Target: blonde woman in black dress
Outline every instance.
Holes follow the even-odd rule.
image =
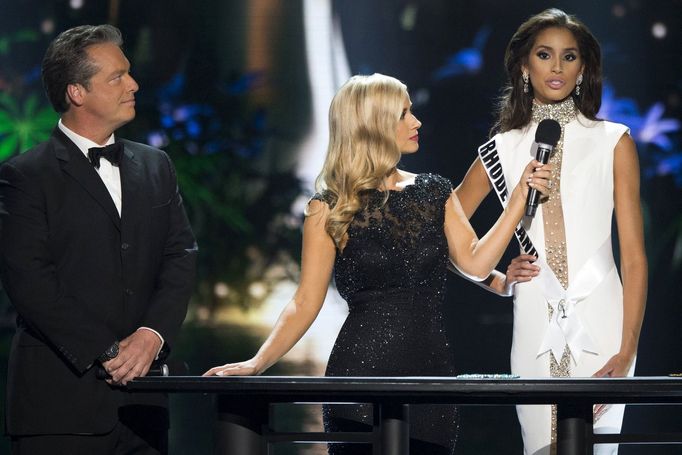
[[[309,203],[304,224],[301,280],[293,299],[284,309],[270,335],[252,359],[211,368],[205,375],[254,375],[262,373],[286,353],[303,335],[315,319],[323,302],[333,272],[340,295],[348,302],[349,314],[339,334],[329,359],[326,374],[330,376],[453,376],[455,369],[443,325],[443,304],[448,260],[467,274],[483,278],[488,276],[501,257],[522,216],[529,186],[546,193],[550,168],[534,161],[528,164],[503,213],[487,234],[479,240],[471,227],[448,180],[433,174],[412,174],[397,168],[402,155],[418,151],[420,121],[414,116],[406,86],[392,77],[376,74],[352,77],[336,94],[330,108],[330,139],[325,165],[317,181],[319,191]],[[410,452],[416,454],[453,454],[458,430],[457,409],[452,405],[414,405],[410,411]],[[362,431],[373,424],[368,406],[324,407],[324,420],[327,431]],[[329,454],[370,454],[372,449],[360,444],[329,444]]]

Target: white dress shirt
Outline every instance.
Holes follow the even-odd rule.
[[[115,166],[106,159],[100,159],[100,169],[94,168],[99,175],[108,191],[115,205],[119,215],[121,215],[122,202],[120,172],[118,166]],[[89,139],[77,134],[64,125],[60,119],[57,125],[60,129],[81,151],[88,160],[88,149],[94,147],[100,147],[114,143],[115,139],[113,133],[104,144],[100,145]]]

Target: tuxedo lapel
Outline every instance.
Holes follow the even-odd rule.
[[[134,216],[140,214],[142,205],[143,198],[138,192],[143,175],[142,165],[138,157],[137,159],[130,143],[126,141],[124,143],[124,151],[119,169],[121,178],[122,196],[122,204],[121,217],[126,227],[134,220]]]
[[[106,187],[94,168],[83,154],[72,141],[67,138],[58,128],[55,128],[51,140],[54,147],[56,157],[60,160],[63,171],[71,176],[102,208],[108,215],[119,231],[120,229],[120,218],[115,205]]]

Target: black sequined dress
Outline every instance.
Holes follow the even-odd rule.
[[[400,191],[390,191],[388,201],[383,205],[384,193],[377,191],[367,191],[367,208],[357,213],[348,230],[349,239],[343,253],[337,253],[335,268],[336,287],[349,306],[349,314],[334,345],[327,367],[326,376],[453,376],[455,371],[443,324],[443,305],[448,256],[447,243],[444,232],[444,215],[446,202],[452,190],[449,181],[437,175],[418,174],[413,184]],[[410,454],[453,454],[458,431],[458,415],[456,407],[447,405],[412,405],[410,409]],[[326,431],[367,431],[372,423],[371,407],[367,405],[333,405],[323,407]],[[371,454],[370,446],[361,444],[329,444],[329,454]],[[333,206],[334,201],[329,193],[321,193],[313,197]]]

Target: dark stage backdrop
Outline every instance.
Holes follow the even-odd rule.
[[[682,312],[680,308],[682,249],[681,36],[682,0],[533,1],[371,0],[147,0],[0,0],[0,162],[46,138],[57,120],[40,88],[40,61],[48,42],[67,27],[109,22],[121,28],[134,76],[140,84],[137,118],[119,134],[165,149],[177,165],[182,192],[200,245],[199,277],[184,331],[173,356],[187,361],[195,375],[218,363],[239,360],[252,355],[292,291],[299,269],[301,212],[325,153],[326,111],[333,93],[350,74],[380,72],[402,79],[410,89],[416,115],[423,121],[420,152],[401,163],[410,171],[440,173],[457,184],[474,158],[477,146],[486,140],[493,119],[492,108],[504,78],[502,63],[506,43],[520,22],[550,5],[578,15],[590,27],[602,44],[605,81],[601,117],[630,125],[642,166],[642,197],[650,271],[648,304],[637,363],[637,375],[663,375],[682,371]],[[461,373],[508,373],[512,317],[510,300],[497,297],[453,275],[448,281],[448,330]],[[461,454],[521,453],[521,439],[513,408],[480,408],[464,407],[459,447]],[[199,396],[173,397],[172,454],[210,453],[211,399]],[[335,331],[343,319],[343,304],[331,291],[317,329],[272,374],[320,374]],[[624,431],[680,430],[679,408],[630,407],[626,414]],[[4,293],[0,293],[0,368],[4,369],[15,316]],[[284,409],[277,411],[297,428],[319,425],[319,410]],[[471,221],[479,233],[485,232],[499,213],[499,205],[491,195]],[[674,454],[673,447],[622,448],[624,454]],[[284,447],[276,453],[323,453],[323,447]],[[516,245],[511,246],[501,268],[518,252]],[[0,441],[0,453],[7,450],[7,441]]]

